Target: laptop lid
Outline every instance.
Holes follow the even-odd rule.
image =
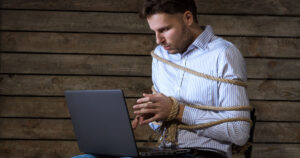
[[[64,91],[74,130],[78,143],[80,151],[93,154],[117,156],[125,156],[138,157],[137,149],[127,109],[122,90],[79,90],[75,91]]]

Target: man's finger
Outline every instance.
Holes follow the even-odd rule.
[[[143,121],[142,123],[141,121],[141,125],[151,123],[149,122],[157,121],[157,117],[155,116],[153,117],[152,117]]]
[[[143,96],[146,97],[150,97],[154,95],[154,94],[143,93]]]
[[[150,102],[147,103],[139,104],[133,106],[134,111],[135,110],[139,110],[145,108],[155,108],[156,107],[155,104],[154,104]]]
[[[141,124],[144,120],[144,117],[139,117],[138,123],[141,125]]]
[[[142,103],[151,101],[150,100],[150,98],[148,97],[144,97],[139,99],[138,98],[137,103]]]
[[[135,129],[137,127],[138,123],[139,122],[137,117],[135,117],[135,118],[131,123],[133,129]]]
[[[155,109],[142,108],[141,110],[135,111],[134,112],[135,115],[139,115],[152,114],[156,113],[158,111]]]
[[[157,102],[158,101],[160,97],[158,96],[162,93],[151,94],[147,94],[143,93],[143,95],[145,98],[149,98],[149,101],[152,102]]]

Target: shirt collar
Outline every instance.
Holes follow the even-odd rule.
[[[208,44],[215,35],[214,35],[212,27],[209,25],[205,26],[201,26],[201,27],[203,30],[203,31],[194,41],[188,48],[186,52],[180,55],[181,57],[182,58],[188,54],[190,53],[188,52],[190,52],[196,48],[200,49],[204,49],[203,50],[207,48]]]
[[[205,26],[202,27],[203,31],[195,40],[192,44],[193,45],[197,47],[202,49],[206,49],[206,48],[208,44],[214,36],[214,34],[211,26],[209,25]]]

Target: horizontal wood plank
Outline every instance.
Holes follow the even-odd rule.
[[[251,157],[254,158],[276,158],[284,158],[282,157],[289,158],[298,158],[300,154],[300,144],[254,144],[253,147]]]
[[[267,38],[259,37],[261,38],[255,37],[225,37],[225,39],[229,40],[239,48],[244,57],[278,57],[299,58],[300,54],[298,50],[300,49],[300,39],[298,38]]]
[[[4,96],[0,96],[0,117],[17,117],[44,118],[70,118],[66,101],[64,97],[20,97]],[[136,99],[130,98],[126,98],[126,102],[130,116],[132,119],[134,116],[132,106],[136,103]]]
[[[0,34],[1,44],[0,51],[6,51],[37,52],[54,53],[78,53],[101,54],[118,54],[141,55],[149,55],[151,50],[153,50],[155,46],[154,36],[150,35],[119,34],[105,34],[67,33],[58,33],[36,32],[3,32]]]
[[[140,55],[149,55],[150,51],[154,49],[156,45],[155,42],[155,37],[152,35],[119,34],[107,34],[65,33],[32,32],[2,32],[0,35],[0,51],[17,52],[46,53],[77,53],[100,54],[117,54]],[[300,49],[300,38],[281,38],[247,37],[226,37],[224,38],[234,43],[245,57],[279,57],[300,58],[300,54],[298,50]]]
[[[72,56],[68,55],[49,55],[45,54],[41,55],[25,54],[2,54],[1,61],[1,65],[0,73],[20,73],[47,74],[71,74],[94,75],[112,75],[135,76],[151,76],[151,64],[152,60],[150,56],[122,56],[92,55],[76,55]],[[16,62],[20,64],[20,66],[16,66]]]
[[[271,80],[249,80],[249,85],[247,90],[249,99],[271,100],[295,100],[299,101],[300,97],[300,85],[299,81],[295,81]]]
[[[115,1],[107,0],[87,0],[83,1],[61,0],[49,0],[46,2],[42,0],[28,0],[24,4],[22,0],[3,0],[1,8],[6,9],[35,9],[42,10],[40,9],[47,10],[68,10],[89,11],[106,11],[127,12],[137,12],[142,4],[142,0],[119,0]]]
[[[71,140],[76,139],[73,131],[73,127],[70,119],[24,119],[4,118],[0,118],[0,125],[1,129],[6,129],[0,131],[0,139],[67,139]],[[149,126],[138,126],[134,131],[135,136],[136,140],[148,140],[152,135],[154,133]]]
[[[265,78],[270,79],[300,79],[300,71],[298,71],[300,68],[300,60],[290,59],[256,59],[250,58],[252,59],[245,59],[247,67],[248,78],[265,79]]]
[[[286,102],[280,101],[251,101],[250,103],[255,109],[255,115],[257,120],[260,121],[300,121],[300,102],[294,102],[284,101]]]
[[[75,136],[73,132],[73,128],[70,120],[62,119],[26,119],[4,118],[0,118],[0,125],[1,129],[6,129],[0,131],[0,138],[5,139],[75,139]],[[265,142],[278,143],[300,143],[300,123],[284,123],[262,122],[257,122],[255,127],[254,138],[254,142],[260,142],[267,143]],[[136,140],[149,140],[151,136],[154,139],[152,129],[148,126],[139,126],[134,132]]]
[[[96,89],[123,89],[126,97],[141,97],[142,93],[145,92],[151,93],[151,89],[152,83],[150,77],[123,77],[101,76],[64,76],[42,75],[0,75],[0,95],[25,95],[48,96],[63,96],[64,90]],[[249,99],[281,100],[294,100],[299,101],[300,95],[300,81],[276,80],[249,80],[248,93]]]
[[[80,152],[76,141],[66,141],[58,140],[54,141],[38,140],[1,140],[0,143],[0,152],[1,158],[55,158],[69,158],[76,155],[85,154],[81,152]],[[140,147],[151,146],[151,147],[155,146],[155,143],[147,142],[137,142],[137,146]]]
[[[151,33],[151,32],[145,20],[139,18],[137,13],[110,13],[88,12],[66,12],[36,11],[1,10],[2,19],[2,23],[0,27],[1,30],[36,31],[49,31],[84,32],[95,32],[118,33]],[[300,28],[299,27],[299,18],[295,17],[262,16],[250,16],[208,15],[199,15],[198,18],[201,25],[211,24],[215,30],[216,34],[222,35],[257,36],[276,36],[295,37],[299,37]]]
[[[294,143],[300,143],[300,123],[290,123],[272,122],[256,122],[254,131],[254,135],[253,142],[260,142],[264,143],[267,142],[271,142]]]
[[[4,96],[0,96],[0,117],[15,117],[46,118],[68,118],[70,117],[64,97],[24,97]],[[251,101],[250,104],[256,109],[255,113],[257,121],[300,121],[300,102],[266,101]],[[127,98],[126,101],[130,116],[132,118],[134,117],[132,107],[136,103],[136,99],[132,98]]]
[[[29,117],[34,118],[32,117],[42,118],[40,117],[49,118],[70,118],[70,117],[66,103],[65,98],[63,97],[16,97],[4,96],[0,96],[0,117]]]
[[[149,56],[131,56],[99,55],[71,55],[27,54],[20,54],[2,53],[0,59],[1,66],[0,71],[2,73],[34,74],[69,74],[74,75],[78,74],[85,75],[112,75],[135,76],[151,76],[151,64],[152,58]],[[265,79],[263,78],[274,79],[300,79],[300,60],[288,59],[254,59],[246,59],[248,78]]]
[[[282,15],[300,15],[300,8],[299,4],[297,0],[284,0],[278,1],[262,0],[258,1],[236,0],[232,1],[216,0],[213,1],[209,0],[195,0],[198,9],[198,13],[224,14],[261,14],[265,15],[269,14]],[[22,0],[3,0],[1,8],[8,9],[34,9],[57,10],[69,10],[92,11],[105,11],[128,12],[138,12],[141,5],[142,1],[138,0],[120,0],[116,1],[106,0],[86,0],[83,2],[78,2],[70,0],[51,0],[45,3],[43,0],[28,0],[24,4]]]
[[[84,154],[80,152],[76,141],[42,141],[22,140],[1,140],[0,143],[0,152],[1,158],[55,158],[69,158],[76,155],[82,154]]]
[[[4,75],[0,75],[0,94],[5,95],[28,95],[51,96],[63,96],[63,92],[66,90],[73,90],[96,89],[120,89],[124,90],[125,96],[128,97],[141,97],[143,92],[151,93],[151,87],[152,83],[149,77],[119,77],[97,76],[42,76],[34,76]]]

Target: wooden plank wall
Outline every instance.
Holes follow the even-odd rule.
[[[1,0],[0,31],[0,74],[0,158],[20,158],[24,157],[37,158],[65,158],[79,153],[69,116],[63,95],[63,91],[69,89],[104,89],[123,88],[130,108],[133,104],[136,98],[141,96],[141,92],[149,92],[151,85],[151,60],[149,53],[155,46],[154,35],[149,31],[146,21],[139,19],[137,13],[141,0],[47,0]],[[198,8],[198,18],[201,24],[209,24],[213,26],[215,33],[231,41],[237,45],[244,56],[247,63],[249,83],[248,93],[252,104],[256,109],[257,121],[254,135],[253,158],[264,158],[268,157],[279,158],[295,158],[300,156],[300,40],[300,4],[298,0],[196,0]],[[143,145],[151,133],[147,127],[136,129],[136,137]]]

